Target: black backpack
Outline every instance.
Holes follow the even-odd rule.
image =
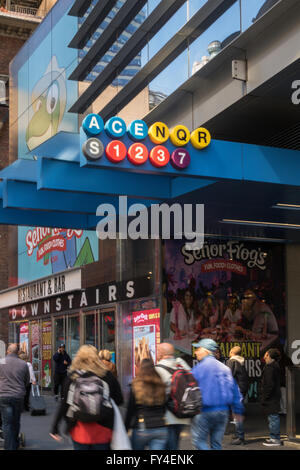
[[[67,417],[73,420],[85,423],[96,422],[100,424],[105,423],[113,417],[113,409],[110,397],[110,393],[108,384],[96,375],[88,373],[84,371],[76,371],[79,376],[71,382],[68,393],[67,399],[67,403],[69,406],[67,413]]]
[[[174,369],[168,367],[160,364],[155,367],[160,367],[166,370],[172,375],[171,380],[171,385],[170,394],[167,403],[167,407],[177,418],[189,418],[193,417],[201,412],[202,401],[201,392],[197,382],[191,372],[182,368]]]

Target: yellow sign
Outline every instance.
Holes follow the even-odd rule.
[[[211,136],[208,130],[204,128],[196,128],[191,134],[191,142],[193,146],[197,149],[202,149],[206,147],[210,144],[211,140]]]
[[[170,139],[172,143],[176,146],[181,147],[187,144],[190,140],[190,132],[188,128],[182,125],[177,125],[171,130],[170,135]]]
[[[162,122],[157,122],[153,124],[149,127],[148,133],[149,137],[152,142],[156,144],[161,144],[167,141],[169,137],[169,130],[167,126]]]

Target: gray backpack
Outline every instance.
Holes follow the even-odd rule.
[[[69,406],[67,413],[68,418],[85,423],[97,422],[99,424],[103,424],[113,418],[113,408],[110,399],[110,393],[108,384],[96,375],[82,371],[76,371],[78,377],[70,383],[67,399],[67,403]]]

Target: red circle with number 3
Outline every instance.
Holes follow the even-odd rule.
[[[148,151],[147,147],[143,144],[139,143],[135,143],[130,146],[128,150],[128,159],[132,164],[136,165],[140,165],[146,162],[148,158]]]
[[[166,166],[169,162],[170,158],[170,156],[169,152],[167,148],[163,146],[156,146],[151,150],[150,155],[150,160],[153,166],[158,167],[162,167]]]
[[[127,153],[127,149],[124,143],[120,141],[116,140],[112,140],[107,146],[105,150],[107,158],[113,163],[117,163],[125,159]]]

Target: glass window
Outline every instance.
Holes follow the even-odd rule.
[[[106,349],[110,351],[111,352],[115,352],[115,312],[114,310],[106,312],[102,313],[101,314],[101,349]]]
[[[54,333],[55,337],[54,338],[54,342],[55,352],[57,351],[59,346],[63,343],[65,344],[65,322],[64,318],[55,318],[54,323]]]
[[[85,333],[84,340],[84,344],[89,344],[98,347],[98,340],[97,321],[97,317],[94,312],[93,314],[88,314],[84,316],[84,329]]]
[[[71,358],[72,359],[74,358],[80,346],[80,319],[79,315],[71,317],[68,317],[68,331],[66,349],[67,352]]]

